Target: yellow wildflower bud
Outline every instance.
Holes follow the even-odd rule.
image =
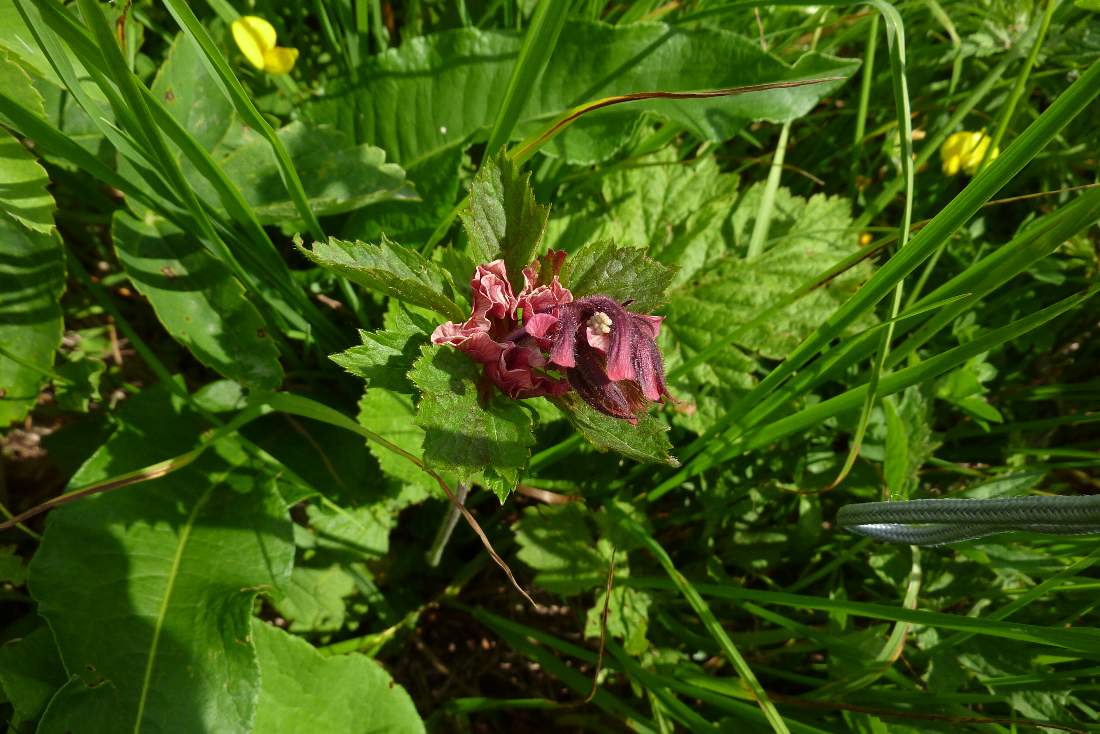
[[[949,176],[957,175],[961,170],[970,176],[974,175],[986,154],[992,141],[983,131],[969,132],[964,131],[950,135],[941,148],[942,169],[943,173]],[[989,154],[990,162],[999,156],[999,149],[994,147]]]
[[[276,46],[276,32],[273,26],[266,20],[257,16],[243,16],[232,22],[232,33],[235,41],[248,62],[258,69],[273,74],[286,74],[292,69],[299,53],[297,49]]]

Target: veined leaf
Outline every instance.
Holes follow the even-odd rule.
[[[450,277],[441,267],[427,260],[417,252],[394,243],[384,236],[379,244],[341,241],[333,237],[324,242],[314,242],[312,251],[298,243],[299,250],[312,261],[370,289],[382,292],[401,301],[433,310],[454,321],[463,321],[467,316],[453,299],[455,290]]]
[[[276,389],[282,381],[282,370],[278,360],[278,351],[269,335],[263,317],[247,299],[240,283],[193,238],[152,212],[139,219],[120,211],[114,215],[112,233],[118,257],[137,290],[147,297],[167,331],[200,361],[226,377],[254,387]]]
[[[630,301],[629,310],[640,313],[649,313],[664,301],[664,293],[676,273],[675,269],[664,265],[648,257],[642,249],[617,247],[610,240],[598,240],[588,243],[567,257],[562,268],[561,281],[577,297],[595,294],[607,295],[620,302]]]
[[[260,475],[238,446],[226,438],[185,469],[125,490],[93,496],[54,511],[30,570],[30,590],[53,631],[63,662],[74,678],[52,699],[38,730],[42,732],[194,731],[251,732],[261,676],[249,635],[252,606],[257,591],[286,587],[294,554],[289,516],[271,477]],[[81,486],[191,448],[202,424],[159,388],[151,388],[126,402],[119,415],[123,425],[74,477],[73,483]]]
[[[61,341],[63,326],[61,309],[58,303],[65,286],[64,256],[60,239],[56,233],[48,234],[25,228],[0,211],[0,428],[21,419],[35,403],[40,387],[51,372],[55,353]]]
[[[365,734],[384,732],[396,734],[423,734],[424,726],[409,696],[375,660],[359,654],[324,657],[307,642],[258,620],[253,620],[252,631],[263,681],[256,713],[255,731],[267,734],[297,734],[308,731]]]
[[[582,435],[597,448],[614,451],[640,462],[662,463],[672,466],[679,466],[679,462],[669,454],[671,447],[667,434],[669,429],[651,414],[639,418],[636,427],[626,421],[608,416],[595,410],[573,393],[568,393],[553,401]]]
[[[453,471],[464,481],[490,469],[502,482],[503,490],[496,490],[502,503],[515,486],[527,462],[534,439],[530,416],[518,403],[492,390],[488,395],[480,395],[481,367],[465,355],[451,348],[428,345],[421,349],[421,356],[408,376],[423,394],[418,406],[416,423],[425,430],[424,461],[435,468]]]
[[[307,114],[315,121],[335,124],[347,131],[362,129],[362,140],[380,146],[406,168],[439,151],[487,137],[496,112],[494,105],[469,103],[506,88],[523,39],[516,33],[462,29],[412,39],[398,48],[368,59],[360,70],[360,85],[331,90],[329,96],[310,105]],[[615,27],[597,23],[571,22],[566,25],[538,85],[520,114],[517,138],[574,106],[603,97],[643,91],[693,91],[824,76],[851,76],[859,63],[810,53],[791,66],[763,51],[755,42],[731,32],[648,23]],[[832,82],[717,99],[684,101],[650,100],[636,103],[636,112],[649,111],[678,122],[706,140],[726,140],[749,120],[785,121],[806,114],[820,98],[836,89],[840,82]]]
[[[522,271],[536,256],[546,228],[549,207],[536,204],[529,182],[530,174],[523,175],[516,164],[504,153],[486,160],[471,185],[469,203],[461,215],[469,239],[472,257],[483,264],[503,257],[514,292],[518,293],[524,285]]]

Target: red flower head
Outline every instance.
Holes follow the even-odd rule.
[[[478,266],[471,281],[473,313],[461,326],[450,321],[437,327],[431,338],[434,344],[451,344],[485,366],[485,376],[511,398],[561,395],[572,389],[597,410],[635,424],[650,402],[669,397],[660,353],[655,341],[663,318],[630,312],[608,296],[594,295],[574,301],[572,293],[559,282],[558,276],[566,253],[552,250],[547,257],[523,269],[525,288],[515,297],[502,260]],[[564,371],[565,381],[548,370]]]

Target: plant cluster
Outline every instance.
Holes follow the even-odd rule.
[[[927,732],[1092,731],[1098,711],[1097,538],[1015,533],[927,549],[878,543],[835,525],[838,507],[867,500],[1096,494],[1100,486],[1098,345],[1100,16],[1093,0],[761,5],[714,1],[327,0],[285,4],[264,0],[0,0],[0,543],[0,711],[10,732],[219,732],[622,731]]]

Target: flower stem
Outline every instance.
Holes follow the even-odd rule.
[[[429,566],[433,568],[438,567],[444,550],[454,530],[460,515],[459,506],[465,503],[469,490],[469,485],[465,483],[459,483],[456,488],[457,505],[453,504],[449,506],[443,522],[440,526],[432,545],[426,555]]]

